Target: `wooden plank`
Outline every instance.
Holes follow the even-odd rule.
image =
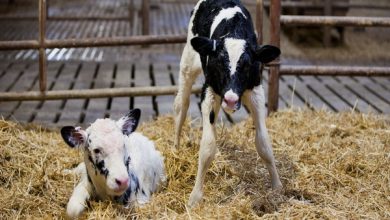
[[[73,83],[79,72],[82,64],[76,63],[66,63],[63,67],[59,69],[55,78],[51,84],[48,90],[67,90],[71,88]],[[45,101],[40,104],[37,110],[35,119],[34,117],[34,122],[44,123],[49,124],[55,122],[57,114],[61,111],[65,103],[65,100],[51,100],[49,101]]]
[[[366,86],[363,79],[361,79],[363,77],[359,77],[360,79],[360,80],[355,79],[357,78],[350,78],[353,83],[346,85],[348,89],[352,91],[359,97],[364,100],[368,103],[377,111],[381,113],[389,113],[390,111],[390,107],[389,102],[385,102],[388,101],[383,97],[382,97],[369,87]],[[372,83],[371,87],[376,85]],[[377,84],[376,86],[377,88],[379,87],[380,88]]]
[[[119,63],[117,66],[115,81],[115,85],[114,86],[115,88],[122,87],[130,87],[131,83],[132,64],[127,62],[125,63]],[[127,113],[130,109],[130,97],[118,97],[112,99],[111,105],[110,118],[117,119],[121,117]]]
[[[110,98],[100,98],[98,99],[90,99],[89,103],[86,109],[85,110],[85,118],[84,123],[89,124],[89,123],[93,123],[96,119],[105,117],[107,113],[107,109]],[[114,64],[112,63],[101,63],[100,66],[97,76],[95,79],[94,84],[94,88],[110,88],[111,85],[113,81],[114,68]]]
[[[315,77],[318,81],[318,83],[313,83],[315,84],[311,85],[311,90],[319,94],[326,103],[330,106],[331,106],[333,111],[345,111],[349,110],[354,107],[348,102],[346,102],[344,98],[341,97],[333,87],[333,84],[336,83],[337,85],[337,82],[329,82],[331,83],[327,84],[326,81],[330,77],[325,77],[321,76],[319,77]]]
[[[6,69],[2,72],[2,76],[0,82],[0,91],[4,92],[9,91],[25,91],[32,88],[32,85],[34,82],[32,75],[35,75],[35,81],[39,80],[38,79],[38,69],[37,65],[14,65]],[[14,102],[0,102],[0,115],[5,118],[9,118],[12,113],[21,103],[15,100]]]
[[[173,85],[172,79],[173,75],[174,74],[171,74],[168,68],[168,64],[164,63],[158,63],[153,65],[153,70],[156,86],[164,86]],[[156,101],[158,108],[158,115],[174,114],[173,113],[173,105],[175,97],[176,96],[172,95],[170,96],[158,96],[156,97]]]
[[[133,104],[132,108],[139,108],[141,111],[141,122],[148,121],[152,120],[156,115],[153,104],[153,98],[151,97],[133,97]],[[133,86],[135,87],[140,86],[148,86],[152,85],[150,77],[150,65],[149,63],[144,61],[145,62],[139,62],[135,67]]]
[[[382,108],[384,113],[390,113],[390,90],[387,90],[377,83],[373,82],[370,77],[352,77],[360,82],[365,88],[367,90],[371,93],[375,95],[377,97],[383,102],[388,106],[382,106],[385,108]]]
[[[315,77],[311,76],[298,76],[297,86],[300,92],[305,99],[311,107],[318,109],[323,109],[335,111],[339,111],[346,110],[347,105],[340,99],[336,96],[327,88]]]
[[[363,112],[367,112],[370,107],[369,106],[364,100],[362,100],[357,96],[353,93],[347,89],[343,83],[343,78],[339,79],[335,77],[323,77],[325,78],[321,78],[328,88],[348,105],[349,105],[351,109],[355,109],[358,111]]]
[[[306,106],[306,104],[303,98],[298,91],[296,86],[296,82],[297,80],[295,76],[281,76],[279,80],[279,97],[282,97],[286,102],[289,108],[290,107],[302,107]]]
[[[33,116],[40,103],[40,101],[24,101],[20,103],[20,104],[14,111],[12,117],[17,120],[23,122],[30,122],[30,120],[35,116]],[[35,90],[39,90],[39,85],[37,76],[38,74],[38,68],[37,64],[34,65],[37,66],[33,68],[31,73],[27,74],[26,76],[29,80],[22,80],[19,82],[30,82],[30,85],[26,85],[30,87],[27,91]],[[56,62],[49,62],[48,64],[47,75],[47,82],[49,86],[55,79],[55,76],[58,70],[59,66],[60,65]],[[35,80],[31,80],[32,76]]]
[[[62,111],[59,116],[58,126],[73,125],[80,123],[80,120],[84,120],[85,114],[85,107],[90,100],[78,99],[76,100],[67,100],[64,106]],[[94,79],[95,75],[98,70],[98,64],[94,62],[83,62],[78,77],[75,82],[73,89],[89,89],[94,87]]]

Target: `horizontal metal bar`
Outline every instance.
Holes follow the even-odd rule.
[[[57,21],[65,21],[63,20],[70,21],[87,21],[106,20],[119,20],[128,21],[131,19],[127,16],[107,16],[101,15],[99,16],[50,16],[46,19],[48,20]],[[38,20],[38,17],[36,16],[13,15],[6,15],[4,16],[0,16],[0,20]]]
[[[37,40],[21,40],[19,41],[0,41],[0,50],[12,50],[16,49],[20,50],[25,49],[38,49],[39,47],[39,41]]]
[[[317,26],[362,26],[369,27],[373,26],[380,27],[390,27],[390,17],[355,17],[333,16],[302,16],[286,15],[282,15],[281,18],[281,24],[286,25],[294,25]]]
[[[141,87],[119,88],[92,89],[86,90],[65,90],[49,91],[42,93],[37,91],[21,92],[4,92],[0,93],[0,101],[15,101],[38,100],[48,100],[71,99],[81,99],[115,97],[124,97],[147,96],[173,95],[177,93],[178,87],[176,86],[155,86],[153,87]],[[192,93],[201,93],[201,86],[193,86]]]
[[[386,77],[390,77],[390,67],[366,67],[344,66],[312,66],[290,65],[282,65],[280,71],[280,75],[310,75],[333,76],[373,76]]]
[[[146,36],[140,36],[122,37],[100,38],[69,39],[53,40],[45,40],[43,47],[46,48],[64,48],[87,47],[117,46],[127,45],[125,46],[136,45],[166,44],[182,43],[186,43],[186,35],[150,35]],[[0,41],[0,50],[28,49],[40,49],[39,41],[35,40],[23,40],[21,41]]]
[[[46,40],[44,46],[47,48],[65,48],[86,47],[91,47],[114,46],[120,46],[141,45],[164,44],[182,43],[186,43],[186,35],[170,35],[158,36],[148,35],[146,36],[119,37],[105,38],[95,38],[75,39],[53,40]]]

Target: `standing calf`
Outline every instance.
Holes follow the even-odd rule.
[[[216,142],[215,119],[218,114],[221,105],[225,112],[232,113],[240,108],[241,102],[250,110],[256,129],[255,144],[258,153],[265,162],[271,177],[272,188],[277,189],[282,187],[275,165],[275,162],[265,123],[266,116],[264,90],[261,84],[261,76],[259,72],[260,65],[276,59],[280,54],[280,50],[274,46],[266,45],[257,45],[257,39],[249,12],[243,6],[239,0],[199,0],[193,11],[189,25],[187,41],[181,58],[179,80],[179,90],[174,104],[175,116],[175,147],[179,146],[181,129],[187,113],[191,88],[197,76],[203,71],[205,77],[201,105],[203,132],[200,147],[198,170],[194,187],[190,196],[189,205],[194,206],[202,197],[202,187],[206,172],[210,165],[216,152]]]
[[[155,148],[153,142],[139,133],[133,133],[137,126],[140,116],[140,109],[134,109],[127,115],[116,121],[109,119],[97,119],[91,126],[84,130],[70,126],[63,127],[60,131],[65,142],[72,148],[76,147],[81,148],[84,152],[84,162],[77,167],[76,171],[81,174],[81,180],[74,190],[67,206],[67,215],[72,218],[79,216],[83,211],[86,205],[86,201],[92,197],[103,200],[112,200],[127,205],[135,201],[142,204],[149,201],[151,194],[157,190],[159,185],[166,180],[164,169],[163,157]]]

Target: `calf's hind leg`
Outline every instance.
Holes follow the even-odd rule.
[[[275,161],[265,122],[266,119],[265,104],[264,90],[261,84],[251,91],[247,91],[244,95],[244,103],[250,110],[254,123],[256,130],[255,139],[255,143],[257,151],[259,155],[264,161],[267,168],[269,172],[271,179],[272,188],[276,190],[281,189],[282,185],[275,165]]]
[[[175,124],[175,132],[174,147],[178,149],[180,142],[180,136],[182,127],[186,117],[189,105],[192,86],[196,78],[201,71],[201,67],[199,55],[187,44],[184,49],[180,64],[179,83],[178,87],[178,92],[174,102]]]

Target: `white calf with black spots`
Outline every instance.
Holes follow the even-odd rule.
[[[67,215],[72,218],[78,217],[85,209],[87,200],[94,198],[101,200],[110,200],[121,203],[127,206],[135,202],[142,204],[148,202],[151,196],[166,179],[163,158],[159,151],[155,149],[154,143],[140,133],[134,132],[138,124],[140,113],[140,109],[134,109],[117,121],[109,119],[98,119],[85,130],[78,127],[66,126],[61,129],[61,133],[64,140],[70,147],[82,149],[84,153],[84,162],[79,165],[74,171],[81,175],[81,180],[75,188],[67,206]]]
[[[174,146],[179,148],[181,129],[187,113],[191,88],[198,75],[203,71],[205,78],[203,89],[201,106],[203,130],[200,146],[198,170],[194,187],[189,199],[189,206],[193,206],[201,200],[203,191],[202,189],[205,176],[216,152],[216,143],[215,120],[221,107],[225,112],[233,113],[241,107],[241,102],[250,110],[256,129],[255,145],[258,153],[265,163],[271,177],[272,188],[281,189],[282,185],[275,165],[275,161],[265,122],[266,116],[264,90],[262,86],[260,68],[262,64],[270,62],[280,56],[280,49],[270,45],[258,45],[250,14],[239,0],[200,0],[196,5],[191,16],[188,31],[187,42],[184,48],[180,64],[179,83],[179,90],[174,102],[175,120],[175,131]]]

